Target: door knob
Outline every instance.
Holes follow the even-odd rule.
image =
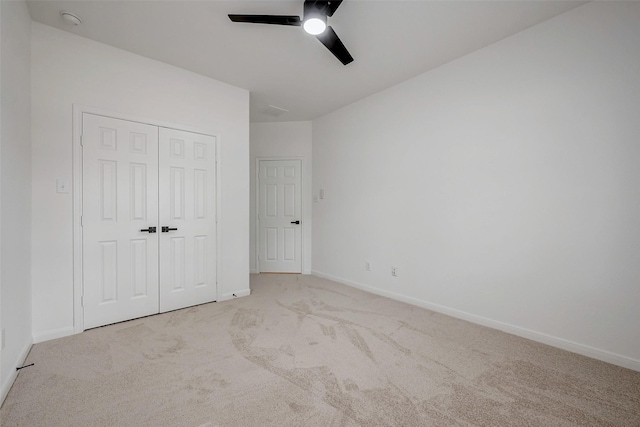
[[[291,224],[300,224],[300,221],[298,220],[294,221],[291,221]]]
[[[150,227],[147,229],[142,229],[140,230],[141,232],[156,233],[156,227]]]
[[[168,226],[162,226],[162,232],[176,231],[179,229],[175,228],[171,228]]]

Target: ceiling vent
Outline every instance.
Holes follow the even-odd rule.
[[[289,112],[290,111],[273,105],[269,105],[269,106],[263,109],[262,112],[263,113],[270,116],[277,117],[278,117],[285,113]]]

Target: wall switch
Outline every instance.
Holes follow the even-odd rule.
[[[324,199],[324,189],[320,189],[319,192],[319,197],[320,199]]]
[[[397,267],[392,267],[391,270],[391,274],[393,277],[397,277],[397,272],[398,274]]]
[[[56,181],[56,189],[57,193],[63,194],[67,194],[70,192],[69,189],[69,183],[67,180],[59,179],[57,180]]]
[[[319,202],[319,198],[318,195],[314,195],[313,197],[313,201],[314,203],[318,203]]]
[[[4,327],[1,332],[1,349],[4,349],[6,345],[6,333]]]
[[[365,270],[367,271],[371,271],[371,262],[369,261],[365,261]]]

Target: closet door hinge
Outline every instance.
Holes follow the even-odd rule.
[[[83,136],[81,133],[80,138],[80,145],[83,146],[84,146],[84,143]]]
[[[84,224],[83,223],[83,215],[81,215],[80,218],[80,225],[82,228]]]

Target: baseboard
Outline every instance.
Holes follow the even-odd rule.
[[[301,274],[306,275],[312,275],[313,273],[312,271],[308,269],[304,269]],[[256,269],[250,269],[250,274],[260,274],[260,272]]]
[[[378,295],[424,308],[436,312],[515,335],[558,348],[636,371],[640,371],[640,360],[627,357],[567,340],[510,324],[447,307],[404,295],[376,288],[360,283],[314,270],[313,275],[366,291]]]
[[[34,340],[30,339],[20,353],[13,370],[2,385],[0,392],[0,407],[3,403],[8,394],[16,379],[18,374],[17,367],[23,366],[26,359],[30,351]]]
[[[73,327],[64,327],[66,328],[61,328],[53,330],[37,333],[33,335],[33,340],[34,344],[35,344],[51,340],[68,336],[75,334],[75,331]]]
[[[238,291],[237,291],[230,293],[223,294],[221,298],[217,300],[220,302],[233,299],[250,295],[250,289],[246,289]]]

